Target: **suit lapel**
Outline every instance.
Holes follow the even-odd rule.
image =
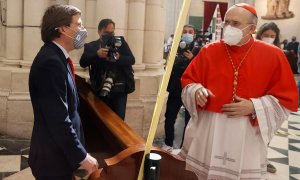
[[[52,42],[48,44],[50,45],[50,46],[56,50],[60,58],[64,64],[67,69],[68,73],[68,77],[69,76],[71,77],[71,81],[73,82],[69,83],[73,85],[73,87],[74,93],[76,97],[77,105],[79,101],[79,100],[77,92],[77,90],[75,82],[73,78],[72,70],[71,69],[64,54],[60,48],[53,43]]]

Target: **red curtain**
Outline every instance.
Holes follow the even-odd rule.
[[[214,12],[216,7],[218,3],[216,2],[206,2],[205,0],[204,5],[204,15],[203,30],[203,34],[204,34],[206,30],[207,30],[213,17]]]
[[[204,13],[203,30],[203,34],[207,30],[210,24],[213,17],[213,15],[215,11],[217,4],[219,4],[220,10],[222,21],[224,20],[224,17],[227,10],[228,4],[229,3],[213,2],[208,2],[204,1]]]
[[[220,12],[222,21],[224,21],[225,14],[228,8],[228,3],[219,3]]]

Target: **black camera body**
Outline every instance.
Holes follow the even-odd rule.
[[[108,61],[115,62],[117,61],[117,53],[122,44],[122,40],[120,36],[108,35],[107,35],[103,37],[103,41],[105,45],[105,48],[109,49],[108,50]]]
[[[102,87],[100,91],[99,95],[104,97],[109,95],[110,92],[113,86],[114,86],[116,74],[114,67],[114,64],[117,60],[117,54],[119,51],[120,46],[121,48],[122,42],[121,36],[115,36],[111,33],[109,33],[102,36],[102,40],[104,44],[104,47],[108,49],[108,57],[109,58],[105,59],[113,64],[108,65],[104,75],[104,77],[102,77]]]
[[[189,60],[188,59],[184,54],[184,52],[188,52],[186,51],[190,50],[190,44],[189,44],[184,41],[180,41],[176,56],[174,63],[174,65],[178,66],[182,66],[183,64],[187,64]]]

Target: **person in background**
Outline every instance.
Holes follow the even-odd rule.
[[[181,94],[181,88],[180,79],[184,71],[193,58],[199,51],[201,47],[195,47],[195,29],[193,25],[188,24],[184,26],[181,38],[181,40],[174,63],[170,78],[167,89],[169,93],[167,102],[166,106],[165,119],[165,143],[163,149],[170,152],[173,148],[174,132],[174,125],[179,111],[182,105]],[[189,122],[190,117],[187,111],[185,111],[185,125]]]
[[[84,45],[84,51],[81,57],[80,62],[80,66],[84,68],[89,67],[90,79],[92,88],[99,98],[103,100],[121,119],[125,120],[126,109],[127,101],[127,96],[135,90],[135,85],[133,69],[132,67],[135,63],[135,59],[128,45],[123,36],[115,36],[115,22],[111,19],[102,19],[98,25],[98,29],[99,39],[91,42]],[[118,45],[119,47],[114,46]]]
[[[298,49],[299,43],[296,38],[296,36],[293,36],[292,39],[292,41],[287,44],[287,51],[288,51],[295,55],[296,57],[298,54]]]
[[[265,23],[261,26],[260,26],[259,30],[258,30],[256,35],[256,39],[261,40],[265,42],[276,46],[280,48],[280,37],[279,39],[280,34],[280,30],[277,25],[273,22],[267,22],[269,23]],[[267,164],[267,171],[271,173],[275,173],[277,170],[275,166],[270,163],[270,161],[268,161]]]
[[[199,180],[206,179],[266,179],[267,155],[267,146],[278,129],[289,116],[291,111],[297,111],[298,102],[298,94],[295,80],[287,60],[282,50],[276,47],[255,39],[251,36],[256,30],[258,18],[254,6],[244,3],[234,5],[227,10],[222,24],[223,28],[223,39],[204,46],[187,68],[181,78],[182,90],[182,100],[191,117],[187,126],[182,150],[179,155],[186,160],[186,169],[195,172]]]
[[[273,22],[267,22],[269,23],[265,23],[261,26],[260,26],[259,30],[258,30],[256,35],[256,39],[261,40],[270,44],[272,44],[280,48],[280,30],[277,25]]]
[[[285,51],[287,50],[287,48],[288,40],[286,39],[284,39],[281,43],[281,49]]]
[[[294,74],[298,74],[298,67],[297,63],[298,59],[298,50],[299,42],[296,41],[296,37],[294,35],[292,38],[292,41],[288,43],[285,51],[284,52],[287,57],[288,60],[290,64],[290,66]]]
[[[167,41],[167,45],[168,51],[169,52],[173,42],[174,34],[171,34]]]
[[[29,89],[34,115],[34,121],[28,162],[34,176],[38,180],[71,180],[73,177],[73,172],[80,166],[90,174],[98,168],[97,160],[88,154],[84,146],[84,136],[78,109],[79,105],[79,101],[75,83],[75,79],[74,68],[69,53],[74,49],[79,49],[83,47],[85,38],[87,37],[87,32],[82,23],[81,16],[81,11],[76,7],[69,5],[52,5],[46,11],[42,19],[41,30],[41,34],[44,44],[36,56],[31,67],[29,77]]]

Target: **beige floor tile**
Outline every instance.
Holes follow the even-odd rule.
[[[2,156],[1,154],[0,159],[0,172],[9,172],[20,171],[21,156],[19,155],[8,155]]]
[[[289,164],[292,166],[296,167],[300,167],[300,152],[290,151],[289,152]]]
[[[268,173],[268,180],[289,180],[289,167],[288,165],[284,165],[280,163],[272,162],[271,160],[272,165],[276,166],[277,172],[273,174],[274,173]]]
[[[31,169],[29,168],[27,168],[21,171],[6,178],[3,179],[5,180],[35,180],[35,179],[32,174],[31,171]]]
[[[270,148],[268,148],[268,158],[285,158],[288,157]]]
[[[274,147],[282,149],[288,149],[288,139],[283,137],[278,136],[274,136],[270,144],[269,145],[270,147]]]
[[[293,174],[295,175],[290,175],[293,177],[299,180],[300,178],[300,174]]]

